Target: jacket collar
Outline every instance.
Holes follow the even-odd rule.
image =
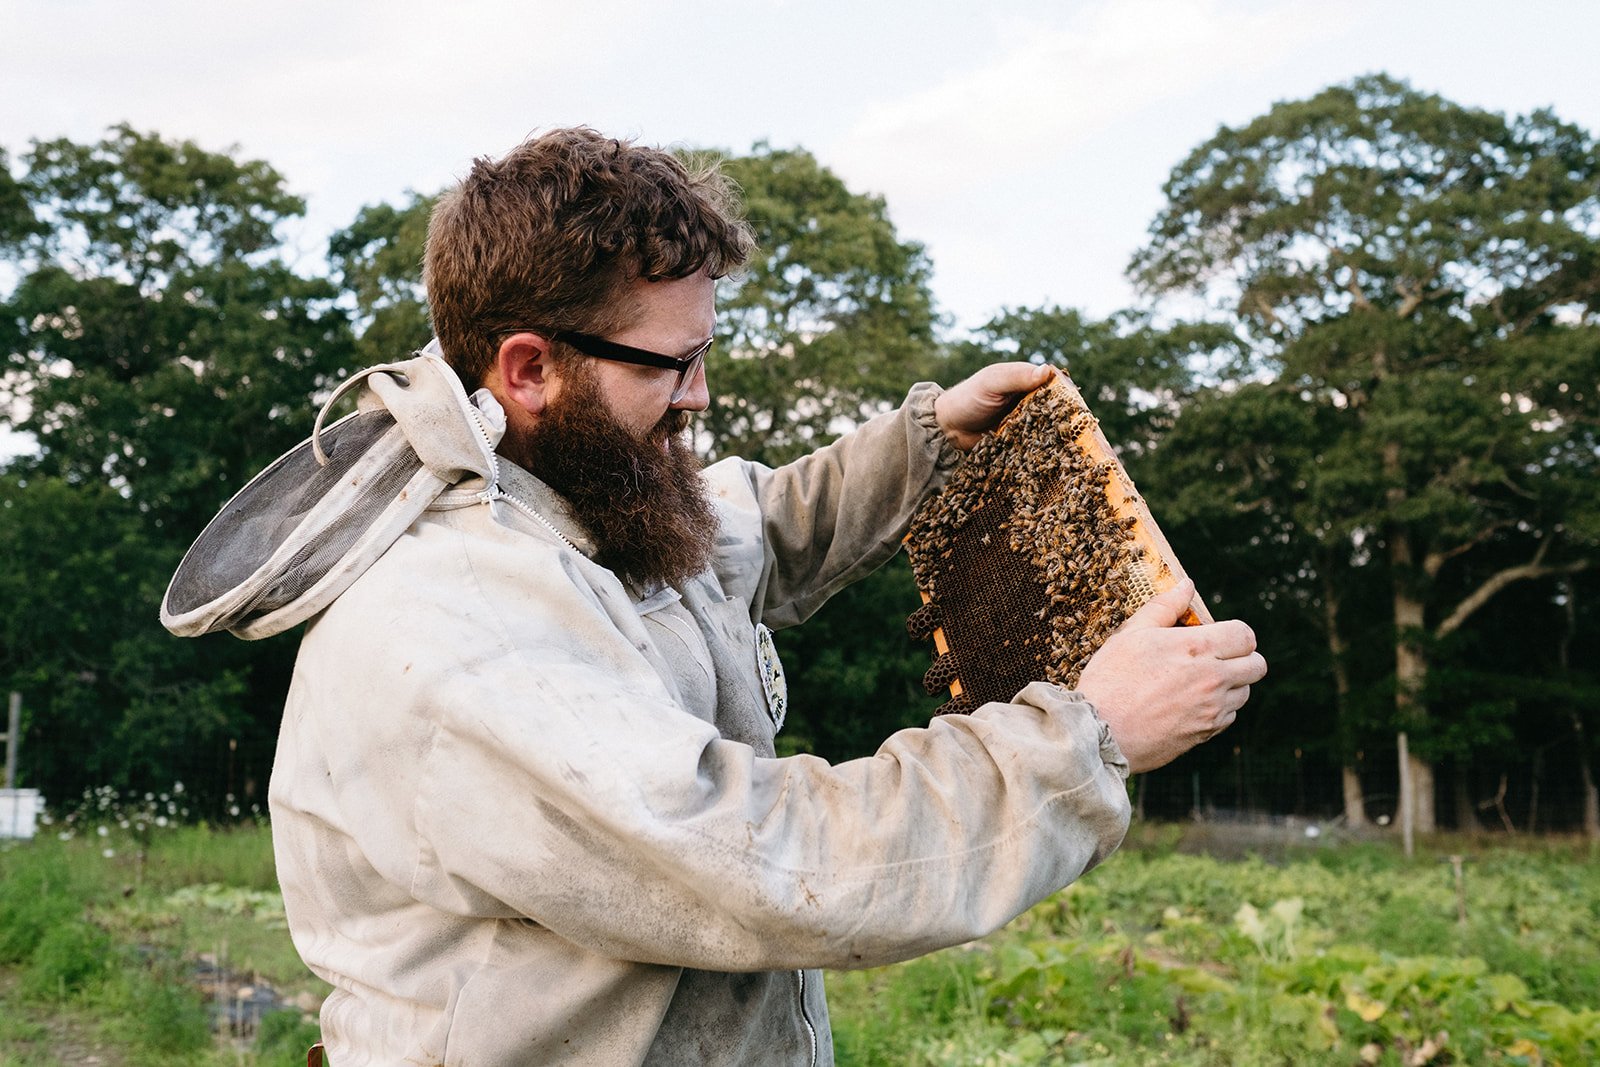
[[[573,514],[565,498],[540,479],[519,465],[498,455],[499,488],[502,493],[539,514],[559,533],[566,538],[588,558],[593,559],[597,552],[597,546],[592,536]]]

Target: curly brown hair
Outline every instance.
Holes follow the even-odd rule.
[[[604,136],[582,127],[554,130],[527,140],[499,161],[477,158],[467,178],[441,195],[429,220],[423,275],[434,328],[446,357],[470,390],[480,384],[495,360],[501,337],[528,326],[605,335],[628,324],[634,311],[625,294],[636,278],[654,281],[684,278],[703,270],[716,279],[740,268],[755,247],[750,229],[741,217],[736,191],[714,164],[692,171],[670,152]]]

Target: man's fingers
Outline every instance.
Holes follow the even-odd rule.
[[[934,403],[935,420],[957,448],[965,450],[973,446],[982,434],[994,428],[1005,414],[1014,408],[1023,395],[1045,383],[1055,372],[1049,367],[1023,362],[990,364],[938,396]]]
[[[977,379],[988,392],[997,399],[1018,397],[1044,384],[1055,373],[1051,367],[1023,362],[1010,362],[988,365]]]
[[[1230,688],[1247,687],[1261,681],[1267,673],[1267,666],[1264,658],[1259,652],[1253,652],[1248,655],[1224,660],[1220,665]]]
[[[1151,598],[1123,624],[1122,629],[1131,630],[1172,627],[1184,615],[1194,594],[1194,583],[1186,578],[1176,586]]]
[[[1244,622],[1237,620],[1226,620],[1197,628],[1196,633],[1203,636],[1209,653],[1219,659],[1233,659],[1247,657],[1256,651],[1257,645],[1253,630]]]
[[[1228,728],[1237,719],[1237,709],[1229,711],[1218,717],[1213,727],[1205,739],[1209,740]],[[1248,690],[1246,690],[1246,699],[1248,696]],[[1239,704],[1242,706],[1243,700]]]

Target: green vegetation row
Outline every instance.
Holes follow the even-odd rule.
[[[159,1067],[179,1063],[201,1067],[292,1067],[305,1062],[305,1051],[317,1036],[314,1008],[326,988],[304,969],[290,942],[276,885],[269,832],[250,823],[227,831],[199,825],[136,828],[137,814],[109,804],[66,829],[56,829],[34,842],[0,842],[0,1067],[54,1067],[95,1057],[106,1067]],[[277,993],[278,1011],[240,1011],[239,990],[268,985]]]
[[[893,967],[827,976],[840,1064],[860,1067],[1180,1064],[1209,1067],[1316,1063],[1581,1065],[1600,1061],[1600,856],[1591,847],[1559,844],[1484,850],[1481,841],[1454,840],[1463,878],[1442,850],[1406,862],[1389,843],[1299,849],[1276,859],[1226,862],[1177,850],[1182,830],[1144,826],[1135,841],[1095,872],[988,939]],[[108,1067],[143,1064],[287,1065],[300,1063],[315,1034],[313,1007],[326,988],[304,970],[287,939],[266,827],[167,827],[148,834],[120,826],[121,808],[112,805],[34,842],[0,845],[0,1067],[50,1067],[92,1052]],[[216,1013],[245,975],[297,1005],[231,1027]],[[218,984],[210,976],[219,961],[234,981]]]
[[[829,976],[841,1063],[955,1067],[1076,1064],[1128,1067],[1159,1063],[1214,1067],[1296,1064],[1459,1064],[1581,1065],[1600,1062],[1600,859],[1592,850],[1496,851],[1466,858],[1464,921],[1452,868],[1445,855],[1430,855],[1406,865],[1389,846],[1306,852],[1277,865],[1255,859],[1231,863],[1152,848],[1125,853],[986,941],[879,971]]]

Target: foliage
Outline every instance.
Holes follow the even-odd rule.
[[[297,1067],[305,1062],[307,1050],[320,1040],[320,1029],[316,1024],[307,1020],[297,1012],[286,1011],[269,1014],[263,1018],[259,1027],[253,1049],[257,1063],[264,1067]]]
[[[0,678],[25,694],[28,782],[60,797],[94,784],[144,785],[185,772],[196,751],[255,769],[245,775],[264,782],[264,767],[289,664],[284,641],[251,648],[225,638],[180,644],[164,634],[154,620],[162,592],[187,543],[241,484],[304,434],[310,400],[351,362],[351,329],[330,282],[297,274],[283,258],[277,227],[304,209],[269,165],[119,126],[98,143],[40,142],[24,155],[17,187],[37,225],[13,236],[6,251],[17,267],[18,282],[0,300],[7,423],[38,441],[38,452],[13,459],[0,482],[0,541],[8,560],[0,581],[8,601]],[[186,773],[215,803],[228,785],[219,765],[215,776]]]
[[[921,246],[898,238],[882,199],[854,192],[806,151],[758,145],[750,155],[724,158],[724,169],[740,186],[759,250],[743,274],[720,284],[718,344],[706,364],[714,402],[703,421],[713,456],[734,455],[769,463],[783,462],[810,451],[902,398],[909,383],[926,374],[934,350],[934,314],[929,282],[931,267]]]
[[[404,205],[379,204],[364,206],[349,227],[334,234],[329,240],[329,259],[343,290],[354,299],[361,328],[356,346],[359,363],[366,365],[395,361],[424,346],[431,336],[425,292],[420,279],[428,218],[435,198],[412,193]]]
[[[212,1043],[210,1012],[201,993],[187,982],[176,962],[163,960],[124,966],[104,995],[100,1007],[110,1017],[103,1030],[109,1040],[136,1049],[153,1062],[172,1062],[173,1058],[190,1056],[208,1049]]]
[[[1432,1063],[1588,1063],[1600,1054],[1600,858],[1580,848],[1550,845],[1518,850],[1463,847],[1465,923],[1448,854],[1435,851],[1408,863],[1389,845],[1301,849],[1277,861],[1224,862],[1179,851],[1186,834],[1175,829],[1155,846],[1135,846],[985,940],[891,967],[827,976],[840,1064],[1273,1064],[1287,1062],[1404,1062],[1432,1043]],[[207,1055],[197,1034],[196,994],[186,986],[180,961],[230,943],[236,971],[258,971],[287,990],[318,987],[293,957],[271,886],[257,887],[254,871],[271,866],[266,829],[250,825],[232,832],[166,827],[150,841],[146,882],[127,895],[136,843],[122,829],[0,848],[0,940],[10,935],[15,899],[40,900],[44,884],[64,906],[47,929],[63,946],[109,936],[105,973],[36,1002],[7,991],[0,969],[0,1061],[41,1039],[29,1020],[76,1018],[138,1059]],[[265,1018],[251,1050],[229,1051],[225,1063],[288,1063],[308,1046],[316,1030],[298,1011]],[[207,853],[218,862],[178,883],[166,874]],[[189,926],[196,911],[225,926]]]
[[[1338,597],[1358,568],[1387,567],[1388,616],[1324,622],[1331,646],[1366,626],[1390,631],[1396,704],[1390,720],[1413,733],[1415,749],[1435,757],[1487,746],[1512,705],[1479,706],[1468,730],[1427,729],[1426,707],[1444,711],[1428,672],[1449,658],[1444,642],[1512,583],[1552,579],[1591,568],[1600,544],[1596,535],[1600,354],[1600,157],[1592,136],[1544,111],[1515,119],[1462,107],[1384,76],[1371,76],[1281,105],[1239,129],[1223,128],[1174,169],[1147,248],[1134,261],[1137,276],[1151,290],[1209,296],[1248,345],[1257,385],[1219,387],[1203,409],[1260,431],[1256,437],[1191,436],[1195,464],[1215,464],[1218,505],[1261,509],[1262,524],[1289,532],[1314,596],[1339,609],[1356,601]]]
[[[296,1008],[266,1016],[258,1033],[241,1035],[255,1047],[236,1046],[226,1026],[213,1035],[215,979],[196,977],[199,957],[254,982],[270,981],[286,1000],[297,994],[322,994],[327,988],[308,974],[288,939],[272,869],[271,841],[265,828],[252,823],[232,831],[168,824],[143,837],[119,817],[141,809],[110,798],[104,808],[87,805],[104,817],[31,842],[0,842],[0,1014],[0,1063],[33,1062],[31,1050],[67,1032],[112,1045],[121,1063],[209,1062],[236,1064],[301,1062],[316,1025]]]
[[[1590,964],[1595,954],[1596,860],[1571,854],[1490,853],[1468,858],[1468,922],[1457,924],[1450,867],[1434,858],[1408,865],[1386,849],[1304,853],[1285,865],[1223,864],[1198,856],[1143,851],[1119,857],[985,941],[878,971],[830,976],[841,1064],[1271,1064],[1288,1062],[1587,1063],[1600,1052],[1600,969]],[[1528,953],[1545,961],[1542,976],[1529,975],[1515,961],[1475,955],[1485,932],[1507,927],[1531,931],[1545,922],[1553,931]],[[1586,971],[1586,977],[1555,979],[1564,966]]]
[[[7,870],[12,864],[0,865],[8,876],[0,882],[0,964],[12,964],[27,961],[52,930],[76,917],[80,910],[73,901],[77,884],[72,871],[61,862],[32,863],[21,870]]]
[[[91,924],[75,922],[55,925],[45,933],[28,958],[28,967],[18,992],[26,998],[44,1000],[66,998],[97,984],[108,975],[110,968],[108,954],[113,944],[104,931]]]
[[[901,728],[924,725],[944,697],[928,698],[918,682],[930,663],[930,645],[910,640],[905,629],[905,618],[920,601],[904,555],[898,555],[881,570],[838,593],[817,615],[800,627],[779,634],[790,694],[791,711],[777,740],[784,752],[807,751],[838,761],[872,754],[888,735]]]
[[[1007,308],[968,339],[942,340],[925,249],[897,233],[885,202],[853,189],[801,148],[718,155],[741,187],[762,248],[747,273],[722,281],[719,344],[708,369],[715,400],[700,429],[707,452],[779,463],[898,401],[914,378],[952,382],[993,359],[1027,358],[1069,367],[1217,614],[1245,619],[1261,636],[1273,673],[1227,738],[1138,783],[1140,801],[1171,815],[1220,803],[1317,810],[1339,806],[1320,778],[1340,764],[1366,768],[1375,815],[1393,807],[1389,734],[1404,723],[1422,752],[1455,759],[1469,810],[1504,772],[1516,821],[1577,822],[1577,807],[1538,782],[1574,780],[1600,753],[1600,684],[1583,654],[1600,632],[1600,506],[1595,145],[1587,133],[1544,113],[1506,120],[1373,76],[1280,106],[1237,129],[1222,129],[1176,168],[1137,271],[1152,291],[1203,293],[1219,303],[1207,323],[1173,324],[1132,310],[1096,320],[1061,306]],[[23,781],[58,801],[106,784],[140,795],[184,779],[190,816],[216,820],[261,803],[295,639],[174,641],[155,626],[156,604],[182,551],[233,490],[307,431],[313,402],[354,365],[402,357],[428,335],[419,272],[430,194],[366,207],[330,240],[324,273],[291,259],[278,234],[304,207],[268,163],[120,126],[93,143],[54,140],[0,153],[0,395],[6,423],[39,443],[0,473],[0,687],[24,693]],[[902,634],[916,592],[897,560],[781,638],[794,700],[785,745],[836,759],[861,754],[934,707],[917,685],[928,654]],[[1400,649],[1425,668],[1400,678]]]
[[[1158,443],[1209,368],[1225,367],[1238,361],[1237,339],[1225,328],[1210,324],[1155,325],[1147,315],[1127,311],[1096,321],[1071,308],[1050,307],[1006,309],[981,328],[971,340],[955,347],[950,359],[951,383],[998,359],[1020,359],[1059,367],[1068,372],[1125,464],[1134,464]]]

